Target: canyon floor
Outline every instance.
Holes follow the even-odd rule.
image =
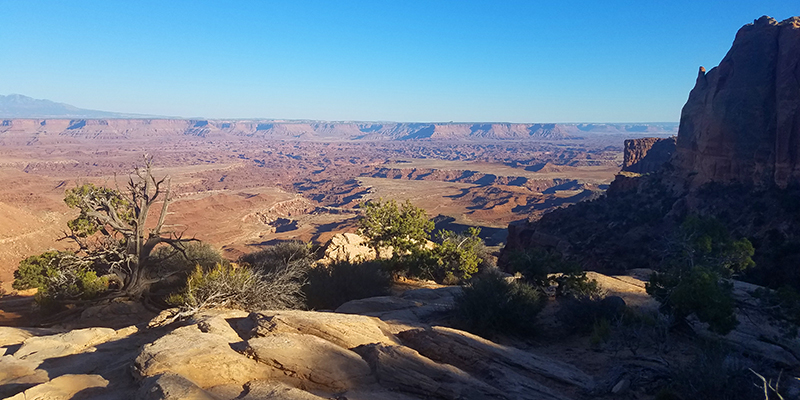
[[[0,255],[0,279],[5,290],[10,292],[13,272],[21,259],[49,249],[67,249],[72,244],[61,240],[66,222],[76,214],[63,203],[65,190],[85,182],[123,189],[134,166],[141,165],[144,154],[153,156],[158,176],[170,175],[174,200],[167,222],[172,230],[186,237],[195,237],[219,247],[231,259],[269,244],[292,239],[324,243],[336,232],[355,231],[359,202],[380,198],[411,202],[437,218],[437,228],[458,229],[478,225],[489,245],[502,246],[509,221],[528,219],[601,192],[613,178],[621,162],[622,137],[613,135],[588,139],[472,142],[442,141],[328,141],[276,140],[239,137],[208,138],[191,136],[161,137],[155,132],[152,137],[129,138],[48,136],[31,133],[29,139],[0,141]]]

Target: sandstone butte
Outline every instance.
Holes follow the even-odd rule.
[[[677,149],[673,164],[689,178],[693,187],[708,182],[737,182],[759,186],[775,184],[782,188],[791,183],[800,183],[800,17],[793,17],[781,22],[765,16],[739,30],[730,50],[717,67],[707,71],[701,67],[696,82],[682,111],[677,142]]]

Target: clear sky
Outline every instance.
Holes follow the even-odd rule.
[[[536,1],[340,0],[232,1],[0,0],[0,94],[16,93],[106,111],[211,118],[271,118],[336,120],[564,122],[676,122],[701,64],[707,68],[717,65],[729,48],[738,28],[765,14],[781,20],[800,13],[797,0],[740,0],[608,1],[584,0]]]

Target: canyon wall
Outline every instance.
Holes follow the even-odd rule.
[[[668,138],[651,138],[629,139],[624,141],[624,152],[623,171],[639,173],[647,173],[654,172],[659,169],[670,160],[674,153],[676,148],[676,137]]]
[[[791,183],[800,183],[800,17],[794,17],[781,22],[765,16],[739,29],[731,48],[719,65],[707,72],[701,67],[696,82],[682,111],[675,157],[673,163],[690,181],[693,187],[712,181],[726,183],[737,182],[762,186],[775,184],[782,188]]]
[[[527,124],[505,123],[393,123],[353,122],[205,120],[159,119],[5,119],[0,122],[0,144],[26,144],[40,140],[52,140],[68,141],[72,138],[103,139],[150,139],[163,137],[192,136],[208,138],[243,137],[303,140],[462,140],[528,140],[567,139],[591,135],[625,134],[629,135],[672,134],[678,127],[674,124]]]

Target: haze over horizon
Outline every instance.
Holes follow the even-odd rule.
[[[95,1],[4,2],[0,20],[0,50],[8,62],[0,64],[0,95],[16,93],[84,108],[121,113],[226,119],[278,119],[335,121],[616,122],[623,123],[676,121],[701,65],[709,69],[719,64],[739,28],[764,14],[782,20],[798,12],[785,1],[674,2],[653,4],[625,1],[597,4],[586,0],[537,5],[530,2],[445,1],[396,4],[362,1],[244,2],[231,5],[202,1],[116,3]]]

